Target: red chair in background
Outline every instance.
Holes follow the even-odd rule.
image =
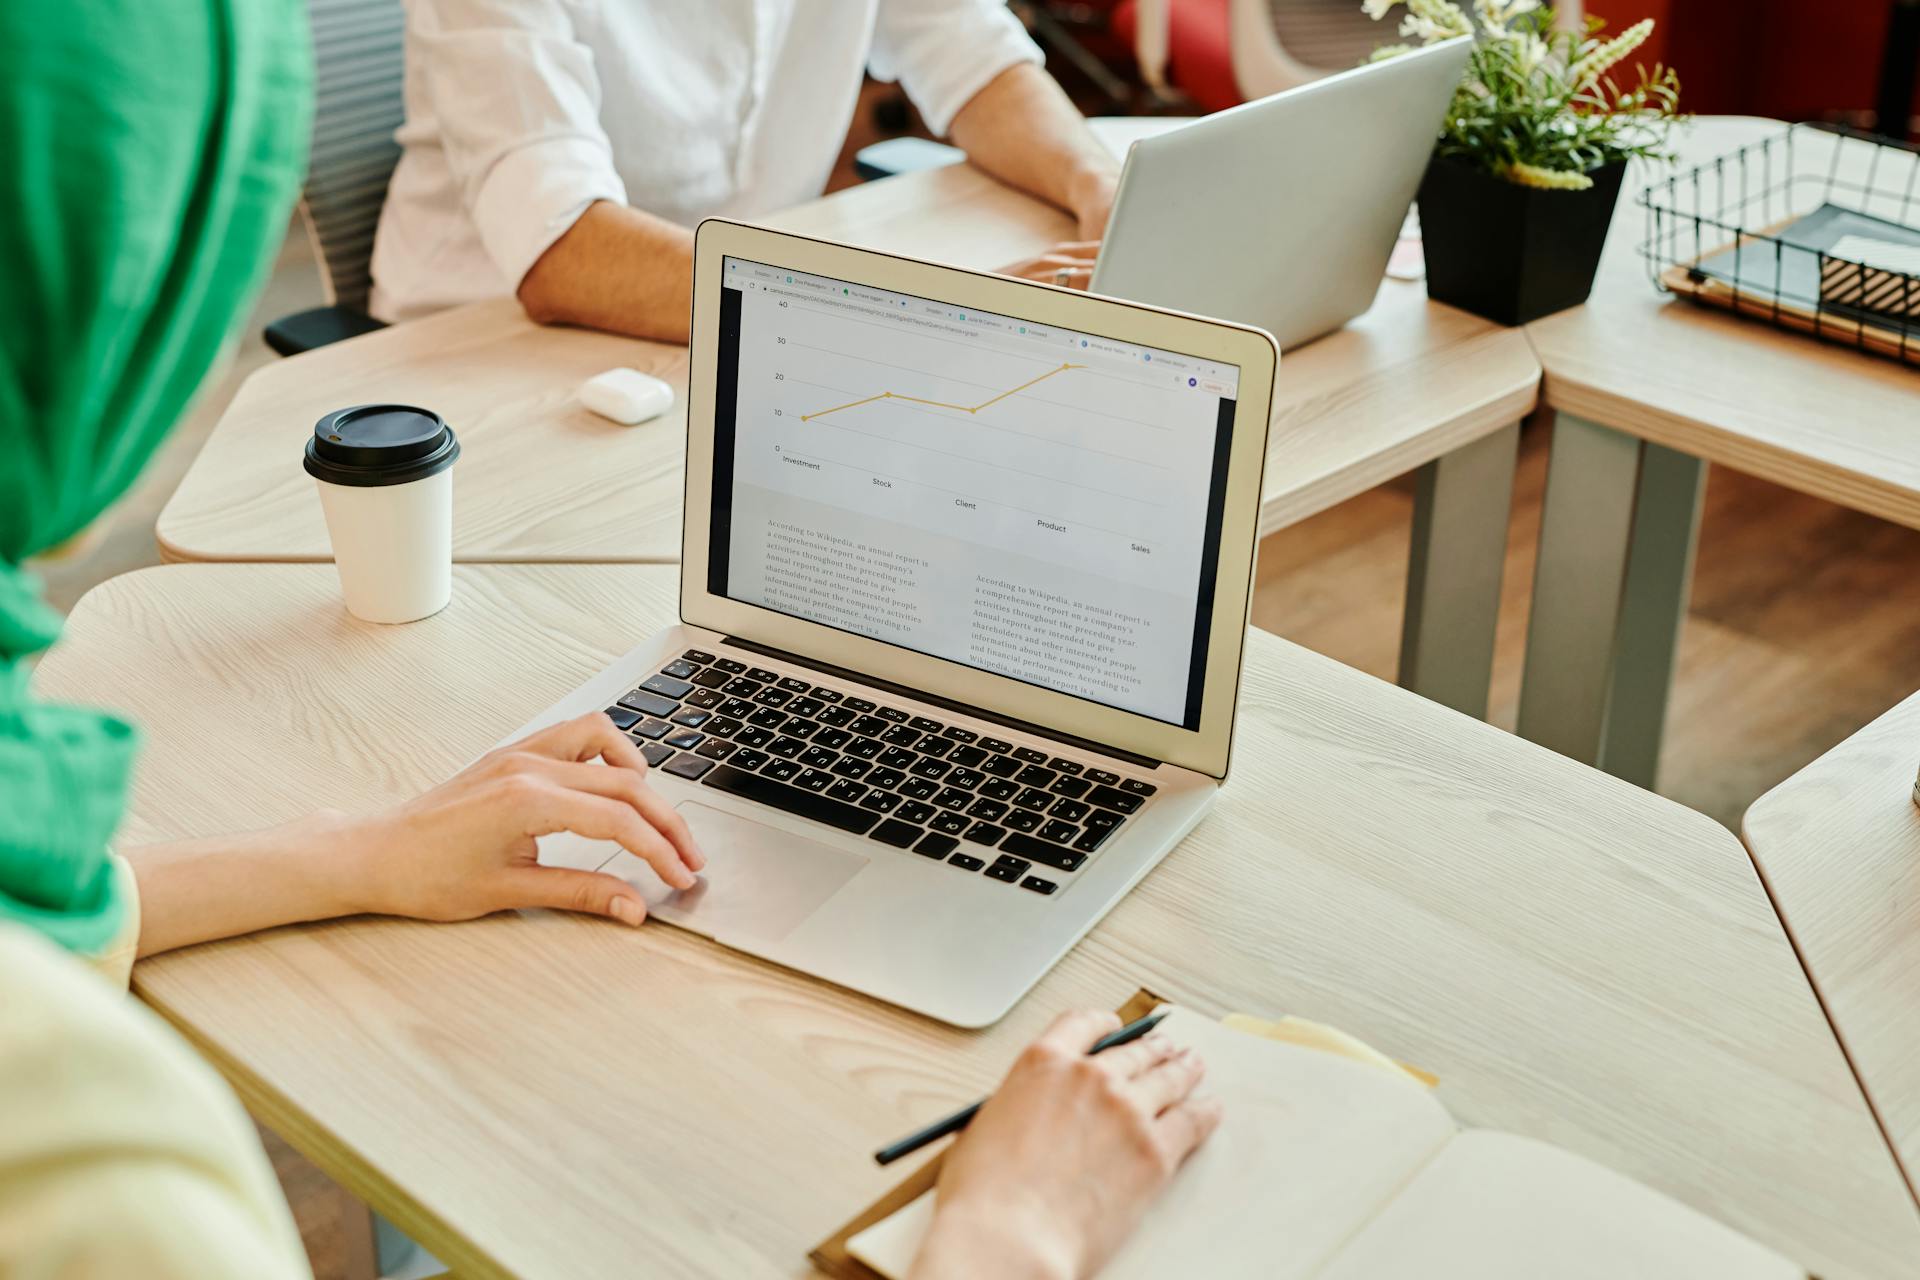
[[[1393,41],[1393,23],[1376,23],[1364,15],[1357,0],[1220,0],[1123,0],[1114,14],[1115,31],[1132,44],[1143,80],[1156,91],[1176,90],[1209,113],[1287,89],[1359,63],[1375,45]]]

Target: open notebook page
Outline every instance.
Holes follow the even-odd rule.
[[[1103,1280],[1158,1280],[1177,1275],[1306,1280],[1438,1154],[1454,1132],[1453,1121],[1427,1090],[1394,1071],[1234,1031],[1184,1009],[1176,1009],[1161,1026],[1176,1042],[1197,1049],[1209,1067],[1203,1090],[1224,1098],[1227,1110],[1219,1131],[1189,1162],[1102,1274]],[[848,1251],[880,1274],[899,1280],[906,1276],[932,1214],[932,1193],[849,1240]]]
[[[1806,1280],[1806,1271],[1723,1224],[1615,1172],[1547,1144],[1508,1134],[1473,1130],[1461,1134],[1319,1275],[1318,1280],[1577,1280]]]

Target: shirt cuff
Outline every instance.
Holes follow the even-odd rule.
[[[959,112],[995,78],[1010,67],[1025,63],[1042,64],[1045,57],[1009,8],[1001,6],[984,14],[967,13],[965,39],[954,39],[957,33],[935,26],[916,33],[909,47],[898,50],[898,62],[904,70],[899,81],[931,132],[944,138]]]
[[[130,984],[131,969],[136,958],[141,925],[141,914],[138,883],[130,865],[118,855],[113,855],[112,860],[125,906],[120,930],[97,954],[81,957],[93,971],[124,991]]]
[[[626,203],[626,188],[613,168],[604,141],[574,137],[562,137],[532,142],[506,154],[492,166],[473,203],[472,216],[484,248],[512,291],[516,291],[529,270],[596,200]]]

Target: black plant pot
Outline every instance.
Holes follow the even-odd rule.
[[[1458,161],[1436,156],[1431,160],[1417,197],[1430,297],[1506,325],[1519,325],[1584,302],[1591,291],[1626,167],[1623,161],[1594,170],[1592,188],[1575,191],[1541,189],[1515,184]]]

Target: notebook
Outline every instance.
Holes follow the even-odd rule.
[[[1197,1049],[1208,1063],[1207,1089],[1226,1100],[1227,1117],[1101,1274],[1103,1280],[1143,1280],[1182,1275],[1271,1280],[1533,1280],[1550,1275],[1559,1280],[1689,1280],[1721,1276],[1768,1280],[1807,1280],[1804,1269],[1715,1220],[1599,1165],[1541,1142],[1499,1132],[1460,1129],[1429,1089],[1394,1064],[1261,1037],[1176,1008],[1161,1026],[1175,1041]],[[933,1194],[926,1192],[845,1239],[845,1253],[882,1278],[905,1280],[932,1213]]]

